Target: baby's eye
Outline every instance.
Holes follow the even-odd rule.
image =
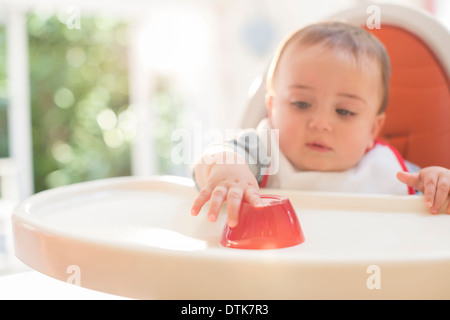
[[[346,117],[350,116],[354,116],[357,114],[355,113],[345,109],[336,109],[336,112],[340,115]]]
[[[295,101],[291,103],[300,109],[306,109],[312,106],[311,105],[311,104],[307,102],[303,101]]]

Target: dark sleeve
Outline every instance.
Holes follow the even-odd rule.
[[[262,182],[263,175],[270,163],[270,159],[268,155],[266,147],[254,129],[247,130],[244,130],[239,133],[232,139],[219,144],[214,144],[209,146],[204,150],[204,154],[215,151],[225,150],[233,151],[242,157],[248,165],[250,170],[255,177],[258,183]],[[199,188],[195,179],[194,171],[192,166],[191,171],[191,175],[198,190]]]
[[[268,155],[267,149],[265,145],[260,138],[255,130],[250,129],[244,131],[236,136],[233,140],[227,141],[225,144],[228,148],[234,151],[244,158],[249,167],[249,168],[254,175],[259,184],[263,177],[265,170],[270,165],[270,159]]]

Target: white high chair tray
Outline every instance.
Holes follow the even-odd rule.
[[[305,236],[305,242],[294,247],[266,250],[249,250],[222,247],[219,243],[227,218],[224,210],[216,223],[207,222],[205,207],[198,217],[190,216],[190,210],[196,191],[191,180],[173,177],[153,177],[147,178],[126,177],[101,180],[53,189],[34,195],[17,207],[13,216],[15,255],[35,270],[60,280],[78,284],[83,287],[126,297],[142,299],[450,299],[450,215],[443,213],[431,215],[425,206],[422,196],[376,196],[273,190],[261,190],[266,193],[288,196],[295,209]]]

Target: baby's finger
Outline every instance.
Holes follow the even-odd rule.
[[[421,189],[420,188],[419,181],[420,183],[419,174],[417,173],[411,173],[403,171],[399,171],[396,175],[398,180],[414,188],[419,189]]]
[[[430,174],[425,177],[424,182],[424,196],[426,205],[431,209],[433,207],[435,200],[437,181],[438,179],[437,174]],[[434,212],[432,211],[432,213],[436,213]]]
[[[212,189],[208,187],[204,187],[199,192],[194,200],[193,205],[191,209],[191,215],[196,216],[198,215],[201,209],[206,203],[210,198],[211,196]]]
[[[215,187],[211,194],[210,203],[209,201],[208,220],[212,222],[217,221],[217,217],[225,200],[227,193],[227,187],[223,186],[220,185]]]
[[[440,209],[441,209],[448,197],[450,189],[450,182],[446,177],[440,176],[438,179],[437,183],[436,192],[433,205],[431,208],[431,212],[434,213],[438,213]]]
[[[228,190],[227,199],[227,208],[228,220],[228,224],[231,228],[235,227],[238,223],[238,217],[241,204],[244,192],[241,188],[240,188],[233,187]]]
[[[260,194],[258,189],[253,187],[249,187],[245,190],[244,194],[244,198],[247,202],[253,206],[263,206],[263,203],[260,197]]]

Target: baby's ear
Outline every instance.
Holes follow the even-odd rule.
[[[269,120],[271,119],[273,104],[273,95],[271,93],[267,92],[265,95],[265,102],[268,113]]]
[[[371,132],[371,136],[373,141],[377,138],[380,132],[384,125],[386,117],[386,115],[383,111],[383,113],[377,115],[372,128]]]

